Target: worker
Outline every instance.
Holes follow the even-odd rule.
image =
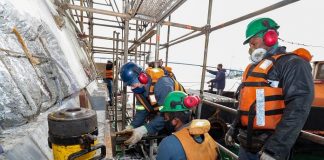
[[[215,78],[207,82],[208,84],[211,83],[212,83],[211,88],[211,92],[213,88],[216,88],[217,89],[216,94],[221,95],[222,95],[223,91],[225,87],[225,73],[226,71],[222,68],[223,66],[222,64],[218,64],[217,66],[217,70],[219,71],[214,71],[207,69],[207,73],[208,72],[216,76],[215,77]]]
[[[240,142],[239,159],[244,160],[260,159],[263,160],[280,160],[289,159],[291,150],[297,138],[307,119],[311,106],[314,94],[314,89],[311,71],[311,67],[309,63],[311,57],[309,53],[301,54],[298,52],[292,53],[286,51],[286,47],[278,45],[278,31],[279,25],[273,20],[269,18],[257,18],[249,23],[246,30],[246,39],[243,44],[249,44],[250,63],[243,74],[242,85],[240,92],[238,115],[232,124],[225,137],[225,142],[229,145],[234,145],[234,134],[237,128],[239,132],[237,138]]]
[[[195,107],[199,104],[199,99],[193,96],[189,96],[185,93],[180,91],[173,91],[165,98],[165,102],[163,107],[160,111],[163,115],[167,125],[166,125],[168,129],[174,133],[171,135],[164,138],[159,145],[157,156],[156,160],[177,160],[175,159],[184,160],[186,159],[191,160],[201,159],[206,160],[213,160],[217,159],[218,155],[216,142],[213,139],[208,133],[210,127],[210,123],[208,120],[196,119],[190,122],[191,117],[190,108]]]
[[[108,60],[106,65],[105,76],[103,80],[104,80],[104,81],[107,85],[108,92],[109,96],[109,100],[108,103],[111,107],[112,105],[112,89],[113,73],[113,64],[112,62]]]
[[[162,59],[156,60],[155,59],[155,55],[151,54],[148,54],[146,60],[148,67],[149,68],[155,68],[153,67],[161,68],[164,72],[165,75],[170,77],[176,79],[176,78],[173,72],[172,73],[172,68],[169,66],[163,66],[163,61]]]
[[[166,96],[170,92],[177,90],[184,91],[184,89],[180,83],[168,76],[165,76],[164,71],[160,68],[149,68],[144,71],[141,67],[136,64],[132,62],[128,62],[121,67],[120,74],[122,81],[128,86],[130,86],[136,98],[136,113],[130,125],[125,127],[127,128],[117,134],[128,134],[132,133],[132,136],[124,143],[127,145],[132,145],[138,142],[143,136],[147,134],[152,135],[157,133],[161,131],[164,127],[164,121],[162,116],[160,115],[159,110],[160,106],[162,106]],[[154,117],[147,124],[146,121],[148,117]]]

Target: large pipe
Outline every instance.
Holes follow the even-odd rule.
[[[216,103],[206,100],[202,100],[202,103],[207,104],[209,106],[215,107],[227,112],[231,113],[232,114],[237,114],[237,110],[236,110],[232,108],[230,108],[226,106]]]
[[[302,130],[300,136],[300,137],[311,141],[318,144],[324,145],[324,137],[314,134],[307,132]],[[237,110],[233,109],[223,105],[211,102],[207,100],[202,100],[202,103],[206,104],[210,106],[218,108],[224,111],[228,112],[232,114],[237,114]]]
[[[318,144],[324,145],[324,137],[311,133],[307,132],[302,130],[300,134],[300,137],[311,141]]]

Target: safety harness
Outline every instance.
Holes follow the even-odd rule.
[[[295,52],[284,54],[278,54],[264,59],[257,64],[250,64],[243,73],[242,86],[240,96],[239,117],[240,115],[241,126],[247,127],[247,146],[251,146],[252,142],[252,138],[253,130],[274,130],[281,119],[285,105],[283,95],[283,91],[282,86],[279,85],[279,81],[273,80],[268,80],[268,74],[272,71],[277,60],[283,56],[295,54],[306,60],[310,61],[309,57],[311,57],[309,53],[302,53],[294,51]]]
[[[143,94],[135,94],[135,95],[137,99],[143,106],[148,112],[158,112],[160,108],[160,107],[157,102],[154,92],[155,85],[158,81],[160,79],[163,77],[169,77],[173,80],[174,84],[174,91],[181,91],[186,92],[184,88],[174,77],[175,76],[170,76],[171,74],[166,75],[164,74],[165,72],[161,69],[154,68],[148,67],[150,68],[146,69],[146,72],[150,77],[152,81],[150,86],[149,87],[149,91],[147,99]],[[172,72],[168,72],[170,73],[174,74]],[[136,108],[140,110],[142,110],[138,108],[138,107]]]

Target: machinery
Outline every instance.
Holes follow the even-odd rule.
[[[68,160],[99,159],[103,159],[106,154],[106,149],[104,145],[98,144],[96,136],[98,135],[97,120],[97,116],[95,111],[83,108],[66,108],[56,112],[50,113],[48,116],[49,137],[48,138],[49,147],[52,148],[54,160]],[[101,151],[100,155],[96,155],[96,150],[100,149]]]
[[[321,120],[324,113],[324,61],[314,61],[313,64],[313,68],[314,88],[314,98],[311,111],[310,112],[308,119],[304,127],[304,129],[312,133],[317,134],[324,136],[324,127],[321,123],[317,123],[323,121]]]

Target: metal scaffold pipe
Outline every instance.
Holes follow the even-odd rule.
[[[139,40],[138,39],[138,28],[139,30],[138,20],[136,20],[136,26],[135,37],[135,41]],[[137,46],[135,49],[135,63],[137,63],[138,54],[137,50]]]
[[[209,33],[210,35],[209,29],[211,20],[212,6],[212,1],[214,0],[209,0],[208,11],[207,24],[207,28],[205,32],[205,44],[204,51],[203,66],[201,79],[200,92],[200,98],[203,99],[204,84],[205,80],[206,69],[207,61],[208,50],[209,38]],[[201,117],[201,113],[202,103],[201,101],[198,106],[197,113],[197,118],[199,119]]]
[[[109,37],[99,36],[95,36],[85,35],[85,36],[93,38],[101,39],[108,40],[115,40],[113,38]],[[146,44],[155,45],[155,43],[142,42],[142,44]],[[130,40],[127,41],[131,43],[136,43],[136,41]],[[115,39],[118,41],[124,42],[124,39]]]
[[[165,61],[165,65],[168,66],[168,62],[169,48],[170,47],[166,46],[166,54]],[[170,26],[169,24],[167,31],[167,44],[169,44],[170,38]],[[171,21],[171,14],[168,19],[168,21]]]
[[[235,154],[229,150],[225,147],[216,142],[220,150],[221,150],[227,154],[234,159],[237,160],[239,157]]]
[[[164,25],[171,26],[179,28],[187,29],[197,31],[201,31],[204,30],[200,27],[197,27],[189,25],[177,23],[175,22],[171,22],[169,19],[168,21],[164,21],[162,24]]]
[[[264,8],[254,12],[248,14],[237,18],[227,22],[221,24],[211,28],[210,31],[211,32],[234,24],[248,19],[253,17],[279,8],[290,4],[296,2],[300,0],[284,0],[280,2],[279,2]],[[172,46],[176,44],[181,43],[183,42],[191,39],[205,34],[204,32],[200,32],[196,34],[186,38],[180,40],[170,44],[163,44],[165,45]],[[162,49],[166,48],[164,47],[160,48]]]
[[[156,39],[155,54],[155,61],[158,61],[159,59],[159,53],[160,39],[160,33],[161,25],[159,24],[157,24],[157,28]],[[154,67],[157,68],[158,67],[156,62],[155,64],[154,62]]]
[[[117,106],[118,102],[118,83],[119,75],[118,77],[119,66],[119,62],[120,64],[119,59],[117,53],[116,54],[116,58],[115,77],[114,81],[115,85],[114,83],[115,88],[114,93],[115,91],[115,100],[114,98],[115,102],[115,131],[119,131],[117,129],[118,111],[118,104]],[[119,46],[119,41],[116,41],[116,50],[118,50]],[[119,38],[119,34],[121,33],[116,32],[116,35],[117,39]]]
[[[128,59],[128,44],[129,28],[129,23],[128,25],[129,21],[127,20],[125,20],[124,38],[124,64],[127,63]],[[127,97],[127,87],[125,84],[123,87],[123,93],[122,110],[122,129],[124,129],[126,124],[126,113]]]
[[[130,19],[130,15],[121,13],[114,12],[106,10],[101,9],[97,9],[90,7],[92,8],[88,7],[84,7],[76,5],[72,5],[68,3],[63,3],[61,6],[61,8],[66,9],[73,9],[77,10],[90,12],[93,13],[101,14],[105,15],[114,16],[126,19]]]

